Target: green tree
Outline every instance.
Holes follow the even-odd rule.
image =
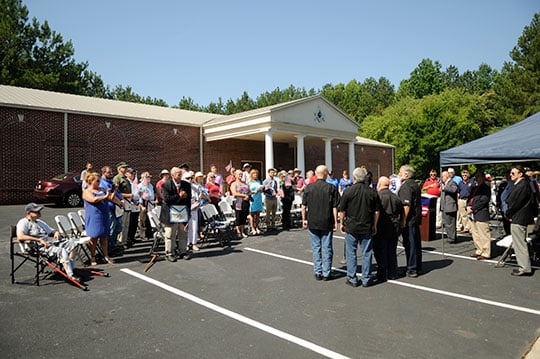
[[[440,93],[444,88],[445,83],[443,74],[441,71],[441,64],[437,61],[434,62],[429,59],[423,59],[420,63],[411,73],[410,78],[402,81],[397,94],[399,98],[410,96],[419,99],[428,95]]]
[[[360,129],[360,135],[396,146],[396,163],[398,167],[403,164],[408,163],[415,167],[419,175],[426,176],[431,168],[439,168],[439,152],[472,140],[481,136],[486,133],[490,117],[484,97],[466,93],[461,89],[448,89],[438,94],[430,95],[420,99],[409,97],[404,98],[388,107],[381,116],[368,116]]]
[[[511,124],[539,111],[540,111],[540,13],[536,13],[533,18],[529,26],[525,27],[522,34],[519,38],[517,44],[509,54],[513,62],[507,62],[504,64],[500,74],[495,77],[493,88],[495,92],[494,101],[494,109],[498,117],[498,121],[502,126]]]
[[[41,24],[34,18],[29,22],[28,17],[28,8],[19,0],[0,0],[0,83],[10,85],[92,96],[102,96],[106,94],[106,89],[100,77],[96,74],[87,70],[88,66],[87,62],[76,62],[74,58],[74,48],[71,41],[64,42],[62,36],[51,29],[47,21]]]

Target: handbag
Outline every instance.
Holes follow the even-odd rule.
[[[171,206],[170,207],[170,215],[169,219],[170,223],[187,223],[189,220],[189,209],[187,205],[173,205]]]

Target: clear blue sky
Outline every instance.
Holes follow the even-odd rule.
[[[106,84],[129,86],[139,95],[163,98],[170,106],[176,105],[182,96],[191,97],[198,105],[207,105],[212,101],[236,99],[245,91],[254,99],[263,92],[290,86],[320,89],[326,84],[346,83],[353,79],[363,81],[368,77],[385,77],[398,87],[401,80],[406,79],[423,58],[440,61],[443,70],[450,65],[456,65],[461,72],[477,69],[482,62],[499,71],[525,27],[529,25],[535,12],[540,12],[540,0],[348,0],[335,1],[319,0],[273,0],[269,1],[211,0],[99,0],[85,1],[63,0],[22,0],[29,10],[30,18],[35,17],[41,22],[47,20],[52,28],[74,43],[76,61],[87,61],[91,70],[101,75]]]

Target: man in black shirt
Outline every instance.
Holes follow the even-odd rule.
[[[419,227],[422,219],[421,190],[419,186],[414,180],[414,169],[409,165],[403,165],[400,169],[399,176],[402,182],[398,192],[398,195],[402,201],[404,208],[404,216],[401,224],[402,228],[403,244],[405,248],[407,264],[407,269],[406,273],[408,277],[417,277],[422,268],[422,253],[420,233]]]
[[[339,194],[336,187],[326,182],[326,178],[328,174],[328,168],[323,165],[319,165],[315,172],[317,179],[314,183],[309,184],[305,189],[302,200],[302,218],[303,228],[309,230],[313,255],[314,267],[314,275],[316,280],[327,280],[331,278],[331,274],[333,251],[332,241],[333,235],[333,231],[337,230],[337,208],[339,201]]]
[[[357,279],[356,273],[357,267],[357,248],[359,243],[362,251],[362,286],[366,287],[371,284],[371,269],[373,249],[372,237],[376,234],[380,203],[376,192],[367,185],[367,170],[364,168],[356,168],[353,172],[353,176],[355,183],[345,191],[339,205],[340,217],[342,221],[341,226],[341,232],[345,233],[347,272],[346,284],[356,287],[360,284]]]
[[[378,282],[383,282],[389,279],[395,279],[397,276],[397,253],[396,253],[399,234],[401,233],[401,220],[403,217],[403,206],[400,198],[389,190],[390,181],[388,177],[380,176],[377,187],[378,194],[381,204],[380,214],[376,233],[373,246],[375,258],[377,262],[377,278]]]

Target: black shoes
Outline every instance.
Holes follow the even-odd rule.
[[[406,275],[407,277],[414,278],[418,277],[418,273],[416,272],[407,272]]]
[[[167,261],[172,262],[176,262],[177,260],[176,256],[172,255],[173,254],[169,254],[165,256],[167,260]]]
[[[314,274],[315,281],[316,280],[318,281],[323,280],[323,276],[320,274]]]
[[[532,274],[532,272],[527,272],[521,269],[514,269],[511,273],[512,276],[531,276]]]
[[[354,282],[352,282],[348,279],[346,279],[346,284],[352,287],[356,287],[355,288],[361,285],[361,282],[360,281]]]

